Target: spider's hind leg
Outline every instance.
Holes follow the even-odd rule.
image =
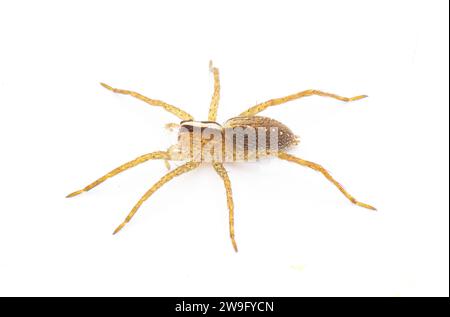
[[[300,165],[308,167],[321,173],[332,183],[341,191],[344,196],[354,204],[367,209],[376,210],[376,208],[372,206],[357,200],[345,190],[343,186],[334,179],[327,170],[320,165],[319,164],[308,161],[302,159],[286,153],[284,152],[279,152],[278,155],[279,158],[288,161],[296,163]]]

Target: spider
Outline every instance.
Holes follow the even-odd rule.
[[[211,164],[215,171],[222,179],[225,189],[229,214],[229,233],[233,248],[237,253],[238,249],[235,239],[234,224],[234,206],[230,179],[223,163],[228,162],[250,161],[251,157],[257,160],[263,157],[274,157],[310,168],[321,173],[327,179],[336,186],[343,195],[355,205],[376,211],[372,206],[357,200],[345,190],[343,186],[333,178],[327,170],[319,164],[288,154],[287,150],[298,144],[299,140],[287,126],[273,119],[255,115],[270,107],[280,105],[293,100],[313,95],[333,98],[345,102],[355,101],[367,97],[365,94],[349,98],[317,90],[307,90],[283,97],[269,100],[251,107],[236,117],[230,119],[222,125],[216,122],[220,93],[219,70],[210,62],[209,68],[214,78],[214,90],[211,101],[207,121],[195,121],[191,115],[177,107],[160,100],[152,99],[133,91],[114,88],[101,82],[101,85],[112,92],[132,96],[153,106],[158,106],[175,115],[182,120],[179,124],[167,124],[167,128],[178,128],[178,142],[165,151],[157,151],[143,155],[116,168],[82,189],[69,194],[67,198],[72,197],[88,191],[102,183],[106,180],[126,170],[149,160],[164,160],[169,171],[145,193],[135,205],[124,220],[115,230],[113,234],[118,233],[132,218],[144,202],[154,193],[165,184],[174,178],[197,168],[203,163]],[[184,161],[185,163],[170,171],[169,161]],[[247,129],[258,129],[258,134],[244,134]],[[227,145],[231,143],[232,147],[231,151],[226,151]],[[227,133],[239,129],[238,133]]]

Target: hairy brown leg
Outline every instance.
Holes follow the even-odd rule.
[[[218,68],[214,67],[212,63],[212,61],[210,61],[210,65],[209,66],[212,73],[214,77],[214,90],[209,110],[208,119],[210,121],[216,121],[220,95],[220,87],[219,72]]]
[[[122,94],[129,95],[147,103],[148,104],[154,106],[158,106],[163,108],[167,111],[175,115],[183,120],[193,120],[192,116],[186,112],[174,106],[164,102],[160,100],[152,99],[144,96],[136,92],[132,91],[114,88],[104,83],[100,83],[103,87],[107,89],[116,93]]]
[[[201,164],[198,162],[189,162],[180,166],[169,172],[164,176],[147,191],[136,204],[132,209],[125,219],[115,230],[112,234],[115,234],[121,230],[132,218],[143,203],[155,192],[166,183],[178,176],[197,168]]]
[[[297,99],[304,97],[316,95],[319,96],[330,97],[339,100],[347,102],[354,101],[367,97],[366,95],[361,95],[349,98],[340,96],[335,94],[325,92],[317,90],[304,90],[306,91],[299,92],[294,94],[279,98],[273,99],[267,101],[256,105],[241,113],[240,116],[253,116],[269,107],[278,105]]]
[[[307,161],[284,152],[279,152],[278,155],[279,158],[288,161],[296,163],[300,165],[308,167],[321,173],[341,191],[347,199],[349,199],[352,203],[365,208],[373,210],[377,209],[372,206],[358,201],[343,188],[343,186],[334,179],[327,170],[320,165],[309,161]]]
[[[116,168],[82,189],[74,192],[66,196],[68,198],[78,195],[84,192],[86,192],[100,184],[106,180],[128,169],[140,164],[149,160],[160,159],[169,160],[170,158],[169,153],[165,151],[159,151],[143,155]]]
[[[231,183],[227,172],[222,163],[213,163],[213,166],[218,175],[222,178],[226,191],[228,210],[229,208],[229,231],[232,244],[235,251],[238,252],[238,250],[237,245],[235,240],[234,225],[234,206],[232,194]]]

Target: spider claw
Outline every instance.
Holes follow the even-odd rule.
[[[100,82],[100,85],[109,90],[114,91],[114,88],[104,83]]]
[[[374,207],[370,205],[360,202],[356,202],[356,206],[357,205],[364,208],[376,211],[378,210]]]
[[[79,190],[74,192],[66,196],[66,198],[70,198],[78,195],[82,193],[83,192],[85,191],[83,190]]]
[[[235,241],[232,241],[233,247],[236,253],[238,252],[238,250],[237,245]]]
[[[213,62],[211,59],[209,62],[209,69],[212,73],[213,71],[213,67],[214,69]]]
[[[117,234],[124,226],[123,222],[122,224],[121,224],[114,230],[113,235]]]
[[[369,96],[367,95],[359,95],[361,96],[356,96],[349,99],[348,101],[355,101],[366,98]]]

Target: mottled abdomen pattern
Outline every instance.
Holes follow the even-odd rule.
[[[238,128],[252,128],[256,130],[261,129],[265,129],[265,137],[268,149],[269,143],[271,130],[277,132],[277,145],[280,150],[286,149],[294,145],[298,144],[299,141],[297,136],[285,125],[277,120],[266,117],[258,116],[242,116],[240,117],[235,117],[227,120],[223,126],[224,130],[231,128],[235,129]],[[262,138],[258,137],[255,142],[260,142]]]

